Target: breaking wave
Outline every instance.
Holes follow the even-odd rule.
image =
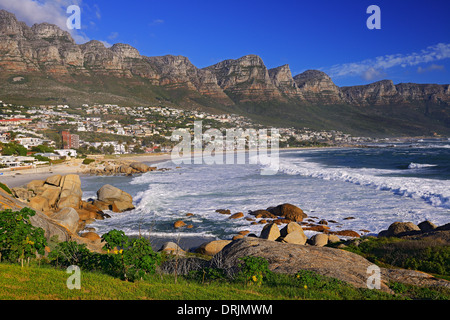
[[[364,168],[359,169],[338,167],[326,167],[316,163],[305,161],[305,159],[298,158],[294,161],[290,160],[280,159],[279,171],[289,175],[299,175],[326,180],[334,180],[347,182],[359,185],[371,187],[385,191],[389,191],[397,195],[416,199],[420,199],[433,206],[437,207],[450,208],[450,180],[440,180],[412,177],[408,177],[388,176],[397,173],[397,170],[370,169]],[[415,168],[423,168],[431,165],[411,164]]]

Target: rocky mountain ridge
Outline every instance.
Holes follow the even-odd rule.
[[[293,77],[288,64],[269,70],[258,55],[247,55],[237,59],[229,59],[205,68],[198,68],[191,63],[187,57],[170,55],[153,57],[142,56],[137,49],[127,44],[118,43],[109,48],[99,41],[93,40],[80,45],[76,44],[70,34],[54,25],[46,23],[36,24],[30,27],[16,19],[15,15],[0,9],[0,85],[11,80],[7,77],[29,75],[53,80],[60,86],[73,86],[65,90],[47,84],[49,92],[53,88],[52,95],[57,95],[56,99],[60,99],[63,91],[86,97],[85,89],[75,92],[73,85],[89,85],[89,91],[104,92],[108,96],[115,88],[101,83],[104,77],[120,81],[119,88],[114,94],[121,90],[123,95],[136,97],[137,85],[145,101],[149,97],[159,99],[172,99],[173,90],[179,90],[177,104],[189,100],[192,106],[200,108],[206,104],[217,106],[221,109],[240,111],[241,104],[277,103],[294,107],[292,112],[298,114],[305,105],[343,105],[361,107],[370,106],[425,105],[427,109],[430,105],[446,108],[444,118],[450,118],[447,109],[450,105],[450,85],[401,83],[396,85],[390,80],[384,80],[366,85],[347,87],[337,87],[326,73],[318,70],[308,70]],[[28,84],[16,91],[21,94],[28,92],[30,97],[39,90],[36,85]],[[250,109],[244,108],[244,112],[262,112],[252,105]],[[2,91],[11,91],[14,96],[14,88],[2,86]],[[161,89],[168,93],[160,97]]]

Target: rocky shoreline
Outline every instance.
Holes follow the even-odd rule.
[[[74,234],[93,240],[100,240],[100,236],[95,233],[95,229],[88,226],[94,221],[110,218],[109,211],[119,213],[134,209],[132,196],[126,192],[108,184],[100,188],[97,192],[97,198],[83,201],[80,177],[76,174],[61,175],[56,173],[43,180],[33,180],[22,186],[11,188],[11,196],[25,205],[42,213]],[[233,241],[247,237],[255,237],[279,242],[303,245],[324,246],[328,244],[345,240],[357,239],[365,235],[369,234],[370,230],[339,230],[340,226],[339,222],[332,220],[328,221],[314,216],[309,216],[297,206],[287,203],[272,207],[250,211],[246,214],[239,212],[233,213],[227,209],[216,209],[217,214],[229,215],[228,219],[245,219],[251,225],[262,225],[262,231],[258,236],[245,228],[228,239],[213,240],[196,247],[186,247],[177,251],[195,251],[202,254],[213,256],[222,248]],[[90,174],[101,175],[128,175],[155,171],[157,167],[152,167],[136,161],[115,161],[95,162],[88,170]],[[406,232],[431,231],[439,227],[428,221],[424,221],[417,226],[410,222],[397,222],[389,226],[388,230],[383,231],[377,236],[394,236]],[[189,221],[189,217],[194,216],[194,213],[189,213],[173,224],[173,229],[191,228],[195,227]],[[309,238],[305,235],[305,231],[311,231],[315,233]],[[344,220],[355,219],[347,216]]]
[[[91,175],[107,176],[110,175],[126,175],[128,176],[136,174],[140,174],[153,171],[161,171],[168,170],[164,168],[160,169],[154,166],[149,166],[145,163],[133,160],[93,160],[88,164],[82,164],[81,169],[82,174]]]
[[[221,263],[231,264],[245,252],[249,255],[255,254],[255,248],[259,248],[256,253],[267,258],[272,269],[282,272],[293,272],[297,271],[299,261],[315,268],[307,268],[323,274],[329,274],[360,287],[366,285],[361,280],[368,278],[364,273],[370,263],[365,259],[355,254],[341,250],[348,244],[355,244],[367,240],[367,236],[352,230],[334,230],[331,225],[337,225],[337,221],[327,221],[318,217],[310,217],[295,205],[285,203],[272,207],[251,211],[246,215],[242,212],[233,213],[227,209],[216,209],[217,214],[229,215],[229,219],[245,219],[251,224],[259,224],[264,225],[259,235],[243,230],[229,239],[210,240],[198,238],[196,246],[190,246],[189,242],[175,241],[159,242],[160,247],[153,249],[185,258],[192,252],[211,257],[213,261],[220,259]],[[45,180],[33,180],[23,186],[7,189],[0,189],[0,209],[19,210],[24,207],[29,207],[35,210],[36,214],[31,221],[33,225],[43,228],[47,239],[57,236],[59,241],[74,241],[86,245],[91,251],[102,252],[102,239],[89,224],[96,220],[101,220],[109,218],[108,212],[120,213],[134,209],[132,196],[119,188],[108,184],[101,187],[97,192],[97,198],[83,201],[80,177],[75,174],[48,176]],[[439,227],[428,221],[416,225],[410,222],[396,222],[390,225],[387,230],[380,232],[379,237],[408,237],[415,239],[429,238],[439,242],[450,244],[450,223]],[[409,272],[408,279],[418,279],[423,282],[436,281],[432,276]],[[194,227],[181,219],[173,224],[173,228],[189,228]],[[406,276],[390,269],[383,271],[391,278],[401,278]],[[148,166],[135,166],[136,172],[151,171]],[[315,231],[314,235],[309,238],[305,235],[305,231]],[[450,281],[439,280],[442,285],[450,287]],[[120,170],[112,169],[103,171],[121,174]],[[325,247],[334,243],[340,243],[337,248]],[[387,285],[383,285],[384,290],[388,291]],[[122,164],[113,168],[121,168]],[[287,254],[290,258],[283,258]]]

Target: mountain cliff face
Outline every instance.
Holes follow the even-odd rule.
[[[235,100],[243,102],[250,101],[270,100],[280,98],[281,95],[278,89],[272,82],[268,71],[261,58],[255,55],[248,55],[235,60],[226,60],[203,69],[210,72],[216,76],[218,85],[228,94],[232,96]]]
[[[334,84],[330,77],[323,72],[316,70],[308,70],[294,77],[294,81],[307,100],[311,102],[319,102],[329,104],[340,103],[344,103],[343,98],[339,88]]]
[[[438,106],[445,109],[439,111],[440,117],[449,118],[450,94],[449,85],[403,83],[395,85],[391,80],[380,81],[367,85],[347,87],[337,87],[326,73],[316,70],[308,70],[293,77],[288,64],[269,70],[258,55],[247,55],[238,59],[229,59],[202,69],[197,68],[186,57],[169,55],[157,57],[148,57],[141,55],[137,49],[129,45],[118,43],[107,49],[102,42],[94,40],[80,45],[76,44],[70,34],[54,25],[46,23],[36,24],[31,27],[17,20],[14,14],[0,9],[0,89],[7,91],[14,95],[14,88],[8,84],[8,77],[20,75],[28,75],[42,79],[52,79],[60,86],[78,84],[76,88],[71,87],[66,90],[52,90],[52,83],[45,87],[55,95],[71,94],[86,97],[86,92],[103,92],[107,97],[114,88],[114,94],[124,98],[141,95],[143,100],[156,97],[159,101],[167,99],[176,91],[178,102],[189,100],[188,104],[200,109],[206,100],[209,107],[213,105],[220,109],[239,111],[240,105],[253,104],[256,111],[258,104],[266,104],[264,112],[282,114],[282,110],[270,110],[269,104],[287,107],[298,119],[308,106],[318,106],[343,105],[362,108],[382,106],[413,105],[419,104],[428,106],[425,112],[429,112],[429,106]],[[30,84],[21,86],[17,91],[32,96],[38,88]],[[117,79],[116,85],[106,85],[104,79]]]

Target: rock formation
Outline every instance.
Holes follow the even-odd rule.
[[[97,191],[97,197],[99,202],[94,202],[94,205],[100,203],[106,204],[112,211],[117,212],[122,212],[134,209],[133,201],[132,196],[120,189],[113,186],[107,184],[105,185]]]
[[[66,208],[58,209],[58,211],[49,211],[45,213],[30,206],[30,203],[23,202],[13,196],[8,194],[1,189],[0,190],[0,210],[10,209],[14,211],[18,211],[24,207],[28,207],[32,209],[37,213],[34,216],[30,217],[30,221],[33,226],[43,229],[45,236],[48,241],[57,239],[59,241],[75,241],[80,244],[85,244],[91,251],[101,252],[101,248],[103,245],[98,240],[94,241],[80,237],[77,233],[80,229],[80,224],[81,222],[75,209],[71,208]]]
[[[29,207],[36,211],[36,216],[32,217],[31,221],[33,225],[43,228],[48,240],[56,235],[60,241],[65,241],[75,238],[77,242],[89,244],[90,249],[97,251],[101,249],[100,237],[92,232],[79,236],[78,234],[85,229],[86,225],[95,220],[102,220],[110,216],[102,211],[110,210],[117,213],[133,209],[134,207],[131,195],[111,185],[106,185],[97,191],[98,199],[82,200],[81,182],[79,176],[74,174],[63,175],[52,175],[45,180],[33,180],[25,186],[10,189],[13,195],[8,195],[4,192],[1,193],[0,210],[8,209],[19,210],[24,207]]]

